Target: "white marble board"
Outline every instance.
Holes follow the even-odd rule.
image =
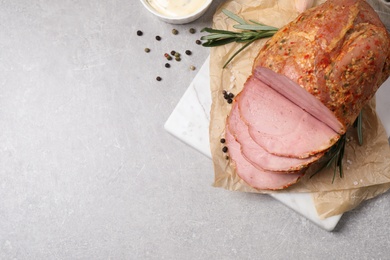
[[[202,153],[206,156],[211,159],[211,154],[209,144],[209,137],[208,133],[210,120],[209,116],[211,105],[211,98],[209,78],[209,57],[207,59],[182,97],[172,113],[164,125],[165,129],[174,136]],[[312,198],[310,193],[279,193],[270,195],[290,208],[299,213],[324,229],[331,232],[336,226],[342,215],[339,215],[325,219],[320,219],[317,214]],[[377,109],[380,116],[385,126],[387,133],[390,133],[390,114],[385,112],[390,110],[390,102],[387,101],[390,96],[390,80],[387,80],[379,91]]]

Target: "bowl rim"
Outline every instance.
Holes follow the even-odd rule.
[[[167,19],[173,21],[178,21],[188,19],[194,17],[195,17],[205,11],[211,4],[213,0],[206,0],[204,4],[198,9],[194,12],[190,14],[181,16],[177,16],[173,17],[174,16],[165,15],[160,13],[156,10],[150,5],[149,0],[140,0],[141,2],[147,10],[158,17],[162,18],[163,19]]]

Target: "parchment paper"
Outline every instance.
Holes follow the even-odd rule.
[[[236,57],[226,68],[222,69],[224,62],[243,45],[234,43],[211,49],[210,73],[212,101],[210,131],[210,143],[215,172],[215,179],[214,186],[234,191],[263,193],[280,192],[312,192],[317,211],[320,217],[324,218],[343,213],[359,205],[362,201],[372,198],[385,192],[390,188],[390,148],[388,142],[388,136],[375,111],[375,99],[363,108],[363,122],[364,144],[360,147],[357,141],[356,129],[349,129],[347,136],[347,141],[344,159],[343,158],[344,178],[337,177],[332,184],[333,168],[326,169],[311,177],[315,169],[310,169],[298,183],[283,191],[258,190],[249,186],[238,177],[230,166],[226,156],[222,151],[223,144],[219,140],[224,137],[225,122],[231,107],[223,97],[222,91],[226,90],[235,94],[240,92],[246,80],[251,73],[252,64],[258,52],[267,40],[265,39],[256,42]],[[220,11],[225,8],[247,20],[251,19],[280,28],[295,18],[298,14],[295,8],[293,0],[229,0],[220,6],[213,18],[213,28],[234,30],[232,26],[237,23],[226,16]],[[319,4],[325,1],[316,1],[315,5]]]

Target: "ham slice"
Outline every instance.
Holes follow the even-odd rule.
[[[244,158],[241,153],[240,144],[236,141],[234,137],[230,132],[228,128],[226,128],[225,136],[226,142],[228,149],[231,162],[236,171],[237,175],[245,182],[252,187],[258,189],[267,189],[274,190],[283,189],[297,182],[303,175],[303,173],[289,174],[281,174],[260,170],[255,167]]]
[[[232,109],[227,121],[227,126],[229,130],[241,147],[241,152],[244,158],[251,163],[257,168],[261,170],[273,171],[286,173],[301,170],[305,168],[312,163],[318,160],[324,154],[322,153],[304,159],[285,157],[275,155],[269,153],[255,142],[250,136],[248,130],[248,126],[241,120],[238,108],[239,96],[237,96],[232,106]]]
[[[324,123],[315,118],[285,97],[271,88],[255,77],[251,76],[245,84],[244,88],[240,94],[238,105],[241,117],[248,127],[249,134],[253,140],[268,152],[273,154],[287,157],[306,158],[318,153],[326,150],[334,144],[339,139],[339,135]]]
[[[254,68],[254,76],[278,92],[310,114],[314,117],[321,121],[331,128],[336,132],[341,134],[346,131],[341,123],[332,112],[322,102],[317,99],[311,94],[301,87],[296,83],[287,77],[281,74],[279,74],[267,68],[261,66]]]

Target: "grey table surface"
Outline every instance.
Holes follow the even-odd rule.
[[[1,0],[0,5],[0,259],[390,259],[390,192],[367,202],[343,216],[334,232],[327,232],[268,196],[231,192],[213,187],[213,168],[209,159],[165,132],[163,125],[196,73],[188,67],[194,65],[199,69],[210,51],[195,44],[200,29],[211,24],[211,18],[220,1],[215,1],[207,13],[195,22],[185,25],[172,25],[159,21],[145,10],[139,1],[55,0],[49,1]],[[174,49],[183,53],[187,48],[194,53],[190,56],[183,55],[182,62],[172,62],[172,68],[165,68],[164,53]],[[173,28],[179,29],[179,34],[175,36],[170,33]],[[198,31],[195,35],[187,31],[192,27]],[[137,29],[144,32],[142,38],[136,35]],[[155,41],[155,35],[161,35],[162,41]],[[149,47],[152,51],[146,55],[144,47]],[[156,75],[164,79],[160,82],[155,81]]]

